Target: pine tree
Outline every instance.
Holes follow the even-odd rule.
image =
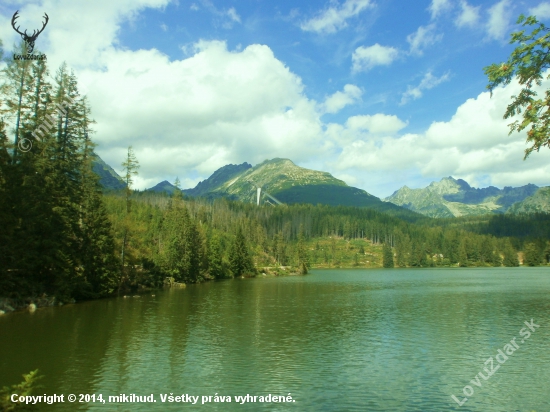
[[[122,166],[125,173],[124,178],[126,185],[125,191],[126,209],[126,217],[123,224],[122,242],[121,249],[121,267],[120,272],[121,274],[119,282],[119,291],[125,281],[130,281],[125,270],[126,250],[131,235],[130,230],[130,221],[129,216],[131,209],[131,201],[133,178],[133,176],[138,175],[139,163],[133,151],[132,146],[129,146],[127,152],[126,160],[122,162]]]
[[[234,277],[244,276],[246,274],[253,274],[255,270],[247,245],[245,237],[240,226],[239,226],[236,233],[235,238],[231,246],[229,259],[230,263],[230,269]]]
[[[202,280],[201,269],[201,258],[202,240],[199,231],[195,222],[190,219],[189,215],[187,215],[186,224],[186,228],[184,234],[184,259],[187,265],[185,275],[184,274],[185,281],[194,283]]]
[[[223,257],[220,242],[219,235],[213,235],[210,240],[208,258],[209,256],[209,275],[216,279],[221,279],[225,277],[223,265]]]
[[[396,255],[397,265],[400,267],[406,267],[409,260],[410,260],[411,251],[411,241],[409,235],[400,233],[397,237],[396,242]]]
[[[466,239],[463,237],[460,241],[458,252],[458,265],[461,267],[467,267],[469,264],[468,256],[467,251]]]
[[[524,264],[528,266],[539,266],[542,260],[542,255],[538,247],[535,243],[531,242],[525,246],[524,259]]]
[[[383,267],[386,268],[393,268],[394,266],[393,252],[391,247],[388,243],[384,243],[383,250]]]
[[[509,240],[505,243],[504,254],[503,265],[506,267],[518,267],[519,265],[519,261],[517,253],[513,248]]]
[[[296,248],[296,256],[297,266],[301,274],[308,274],[308,269],[310,265],[310,261],[309,254],[306,248],[305,242],[305,238],[304,233],[303,226],[301,224]]]
[[[81,167],[83,192],[83,200],[81,206],[81,215],[80,222],[82,233],[82,243],[80,252],[84,281],[80,294],[86,296],[87,291],[90,297],[106,296],[116,290],[118,277],[118,271],[112,227],[107,215],[99,182],[99,178],[93,171],[92,165],[93,155],[93,145],[89,138],[91,131],[88,126],[91,122],[87,117],[89,110],[84,100],[86,120],[84,122],[85,131],[84,152],[83,161]]]

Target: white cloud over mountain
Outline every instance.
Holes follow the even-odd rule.
[[[99,143],[98,152],[113,168],[119,168],[127,147],[132,144],[142,166],[135,186],[141,189],[152,186],[162,180],[180,177],[183,187],[191,187],[225,164],[248,162],[254,164],[273,157],[287,157],[301,165],[331,171],[337,176],[354,176],[355,184],[382,197],[414,178],[438,179],[449,175],[466,178],[471,184],[482,178],[494,185],[535,183],[547,184],[550,173],[550,151],[535,153],[524,163],[525,135],[508,135],[507,120],[501,119],[511,96],[519,90],[515,84],[496,90],[492,99],[485,92],[462,103],[450,119],[432,123],[426,130],[410,133],[411,116],[393,114],[391,108],[368,105],[372,78],[361,78],[375,72],[374,67],[393,69],[392,63],[408,54],[394,46],[376,44],[352,48],[352,75],[347,64],[345,70],[352,80],[345,80],[336,92],[318,93],[315,101],[300,76],[275,55],[271,47],[261,44],[229,47],[226,41],[209,39],[191,42],[187,52],[173,58],[154,48],[121,48],[118,42],[121,26],[136,19],[143,8],[163,9],[169,0],[129,0],[74,3],[68,0],[58,0],[63,11],[41,39],[52,72],[64,61],[75,69],[81,92],[88,96],[96,122],[94,140]],[[462,0],[451,9],[442,2],[432,10],[438,21],[420,27],[407,38],[414,60],[443,37],[437,30],[442,18],[460,16],[457,25],[466,27],[479,19],[480,9]],[[351,18],[375,5],[370,1],[333,2],[309,22],[312,31],[326,33],[343,28]],[[416,72],[425,74],[403,94],[408,81],[403,80],[400,90],[387,90],[396,102],[410,102],[451,77],[444,67],[437,75],[425,68]],[[511,3],[502,0],[490,8],[487,29],[496,38],[501,38],[509,22]],[[0,34],[6,45],[17,39],[6,18],[0,24]],[[221,9],[217,10],[234,23],[246,20],[232,7]],[[21,7],[20,15],[41,15],[42,9],[33,3]],[[540,3],[537,9],[543,14],[547,3]],[[207,3],[196,1],[195,6],[200,10]],[[170,25],[169,33],[178,31],[176,25]],[[79,25],[86,25],[87,30],[79,30]]]
[[[483,92],[474,99],[469,99],[459,107],[450,120],[432,123],[424,133],[414,134],[407,133],[401,136],[362,136],[358,133],[353,137],[348,137],[348,143],[342,150],[335,165],[343,173],[361,175],[361,170],[364,182],[370,172],[375,173],[382,172],[394,173],[417,170],[421,176],[436,179],[450,175],[463,178],[474,184],[482,177],[491,184],[498,185],[525,184],[526,181],[542,185],[546,184],[550,175],[550,150],[543,150],[539,153],[533,153],[527,160],[523,161],[526,134],[522,133],[509,135],[508,125],[512,120],[502,118],[512,95],[518,93],[520,89],[516,82],[505,87],[495,90],[491,99],[489,92]],[[543,84],[542,89],[550,87],[550,80]]]

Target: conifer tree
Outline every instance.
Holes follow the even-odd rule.
[[[297,266],[301,274],[308,274],[308,269],[310,265],[310,261],[309,254],[306,248],[304,232],[303,225],[300,225],[300,232],[299,230],[297,245],[296,250]]]
[[[507,267],[515,267],[519,266],[519,261],[517,253],[513,248],[509,240],[505,243],[504,254],[503,265]]]
[[[208,255],[209,259],[209,272],[210,276],[216,279],[220,279],[225,277],[223,266],[223,257],[220,242],[219,235],[213,235],[210,240]]]
[[[530,242],[525,246],[524,257],[524,264],[528,266],[539,266],[542,260],[542,255],[538,247],[534,242]]]
[[[130,228],[131,224],[129,215],[131,210],[131,201],[133,178],[133,176],[138,175],[139,163],[133,151],[132,146],[129,146],[127,152],[126,160],[121,163],[124,171],[124,178],[126,185],[125,191],[126,209],[126,216],[123,223],[121,253],[121,274],[119,282],[119,289],[121,288],[123,283],[129,280],[128,275],[125,270],[125,265],[128,241],[130,236]]]
[[[394,268],[394,264],[393,253],[391,246],[387,243],[384,243],[383,250],[383,267],[386,268]]]
[[[466,239],[463,237],[460,242],[458,252],[458,263],[460,267],[467,267],[469,264],[467,250]]]
[[[254,265],[248,249],[244,235],[240,226],[239,226],[236,233],[235,238],[231,246],[229,259],[230,263],[230,269],[234,277],[242,276],[246,274],[250,274],[254,273]]]

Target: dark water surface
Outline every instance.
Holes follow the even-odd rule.
[[[44,376],[41,394],[88,394],[117,395],[121,394],[154,395],[157,403],[105,403],[38,405],[35,410],[145,411],[160,410],[379,411],[443,411],[454,410],[487,412],[514,411],[550,412],[550,270],[546,268],[493,268],[489,269],[317,270],[304,277],[241,279],[209,283],[156,292],[137,298],[115,298],[35,311],[0,316],[0,386],[20,382],[22,373],[38,368]],[[290,395],[295,403],[235,403],[234,395]],[[488,358],[494,357],[493,369],[499,365],[495,357],[514,337],[518,347],[490,377],[483,369]],[[185,403],[161,403],[161,394],[200,396],[196,406]],[[540,327],[526,340],[519,332],[531,318]],[[469,384],[474,392],[460,408],[450,395],[464,400],[463,388]],[[214,403],[214,395],[231,396],[232,403]],[[201,405],[202,396],[212,395],[212,402]],[[478,371],[489,379],[479,378]]]

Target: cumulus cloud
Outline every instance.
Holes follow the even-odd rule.
[[[422,55],[424,49],[436,43],[442,39],[443,34],[436,34],[436,25],[433,23],[427,26],[420,26],[416,32],[412,33],[407,36],[407,40],[410,45],[410,54]]]
[[[123,23],[134,20],[139,12],[147,8],[164,8],[171,0],[98,0],[91,2],[76,2],[72,0],[56,0],[55,8],[64,12],[53,15],[50,11],[50,21],[46,29],[40,36],[37,43],[37,49],[43,51],[47,50],[49,67],[55,70],[64,60],[74,68],[87,67],[99,67],[97,63],[102,53],[112,48],[120,28]],[[22,27],[34,27],[36,23],[26,25],[26,21],[34,15],[39,21],[44,12],[43,5],[28,3],[20,6],[19,11],[21,18]],[[0,37],[6,46],[21,41],[20,37],[12,28],[10,22],[11,14],[8,19],[0,22]]]
[[[443,82],[447,81],[450,77],[450,73],[447,73],[439,77],[434,76],[431,72],[427,72],[424,76],[419,85],[415,87],[408,86],[407,90],[402,96],[400,104],[402,105],[406,103],[411,100],[415,100],[423,96],[423,90],[428,90],[433,88]]]
[[[392,135],[407,126],[407,124],[394,115],[388,115],[379,113],[374,115],[359,115],[348,118],[346,125],[349,130],[366,130],[370,133],[375,134],[387,134]]]
[[[128,50],[117,47],[117,36],[122,25],[146,7],[163,8],[169,0],[101,0],[76,4],[71,0],[57,0],[64,11],[56,16],[56,23],[40,36],[40,48],[47,53],[49,66],[53,71],[64,59],[76,72],[81,93],[88,96],[96,122],[93,138],[99,145],[97,150],[107,163],[118,169],[128,147],[132,144],[142,167],[135,183],[138,189],[150,187],[164,179],[171,181],[178,175],[184,187],[191,187],[223,165],[246,161],[255,164],[272,157],[287,157],[302,165],[319,158],[318,169],[334,172],[337,176],[356,177],[355,184],[368,189],[372,182],[382,182],[395,191],[396,181],[405,183],[410,175],[416,174],[436,179],[446,175],[461,177],[485,176],[493,184],[548,184],[550,151],[540,151],[523,163],[524,135],[508,135],[507,121],[501,118],[512,96],[520,90],[515,84],[496,90],[491,100],[487,92],[465,102],[448,122],[435,122],[425,132],[401,134],[408,123],[392,114],[368,113],[352,116],[342,123],[323,123],[323,113],[334,113],[361,100],[363,90],[350,83],[320,103],[308,98],[300,78],[276,58],[269,46],[254,44],[230,50],[224,41],[200,41],[192,43],[185,57],[172,59],[155,49]],[[352,59],[357,71],[392,63],[400,54],[397,49],[377,45],[357,48]],[[447,79],[428,73],[415,88],[421,93]],[[17,39],[8,22],[0,27],[6,45]],[[411,40],[420,51],[430,43],[419,30]],[[24,5],[19,13],[40,16],[43,11],[34,5]],[[225,8],[226,21],[238,22],[239,16]],[[195,0],[203,11],[206,3]],[[348,2],[341,6],[331,6],[336,10],[342,10]],[[411,91],[411,100],[419,93]]]
[[[276,59],[269,47],[261,45],[251,45],[239,52],[228,50],[225,41],[201,41],[195,44],[195,52],[191,57],[170,62],[167,56],[155,50],[125,51],[114,51],[103,56],[104,71],[86,71],[79,76],[83,90],[87,93],[97,121],[97,141],[100,145],[98,149],[108,163],[114,164],[131,141],[142,165],[141,172],[158,179],[158,170],[181,175],[192,170],[207,175],[220,166],[237,161],[259,162],[271,157],[291,157],[297,160],[310,155],[323,145],[319,117],[315,103],[304,96],[302,80]],[[355,85],[344,91],[352,96],[356,95]]]
[[[431,14],[431,18],[434,19],[444,12],[452,8],[452,4],[450,0],[432,0],[430,5],[428,9],[429,10]]]
[[[368,47],[361,46],[356,49],[352,55],[352,72],[367,71],[376,66],[385,65],[390,65],[399,55],[399,51],[395,48],[387,46],[382,46],[377,43]]]
[[[346,0],[343,5],[339,6],[338,4],[331,6],[320,12],[314,17],[302,23],[300,26],[302,30],[319,33],[334,33],[346,27],[347,25],[347,20],[357,15],[366,9],[374,7],[372,0]]]
[[[343,147],[335,166],[343,172],[357,175],[373,173],[398,173],[403,170],[410,174],[416,172],[433,180],[450,175],[469,179],[470,183],[483,176],[485,181],[498,186],[507,185],[522,185],[529,182],[541,185],[547,184],[550,176],[550,150],[542,150],[523,161],[526,134],[522,133],[509,135],[508,123],[512,120],[502,118],[511,96],[519,93],[520,87],[516,82],[494,91],[492,99],[488,92],[484,92],[462,104],[449,121],[433,122],[424,133],[402,135],[398,137],[386,136],[365,136],[349,129],[348,143]],[[540,89],[542,91],[550,87],[550,81],[545,81]]]
[[[467,26],[471,27],[475,26],[478,22],[480,17],[480,6],[472,6],[465,1],[466,0],[461,0],[460,5],[461,10],[458,16],[455,21],[455,25],[458,27],[463,27]]]
[[[539,20],[541,19],[545,19],[550,18],[550,2],[541,2],[538,6],[529,9],[529,15],[535,15]]]
[[[510,0],[502,0],[495,4],[488,10],[489,16],[488,22],[486,28],[489,39],[500,40],[504,39],[508,30],[511,17],[512,10]]]
[[[354,85],[350,84],[346,84],[343,91],[337,91],[332,95],[326,98],[325,102],[322,106],[322,111],[325,113],[336,113],[348,105],[354,104],[360,100],[363,93],[361,89]]]

